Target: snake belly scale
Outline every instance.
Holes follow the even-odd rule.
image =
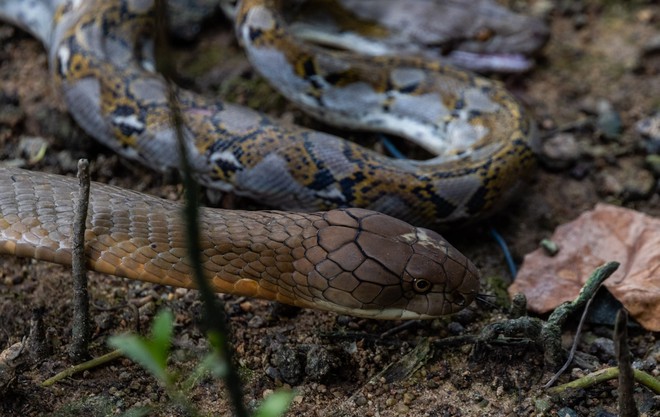
[[[534,163],[535,131],[520,105],[500,84],[433,62],[417,59],[373,57],[367,64],[344,54],[319,50],[294,40],[280,19],[277,1],[244,0],[236,17],[236,32],[250,59],[278,90],[316,116],[347,126],[370,129],[379,127],[407,137],[440,156],[427,161],[395,160],[328,134],[278,122],[258,112],[179,89],[177,95],[185,121],[186,150],[198,180],[207,187],[233,192],[278,208],[308,212],[341,208],[337,211],[313,214],[205,212],[202,220],[213,233],[204,240],[213,247],[205,265],[218,291],[275,299],[291,304],[369,317],[390,318],[431,317],[459,310],[475,297],[478,280],[474,266],[436,233],[416,228],[378,213],[342,207],[359,207],[377,211],[417,224],[439,228],[488,216],[512,194]],[[162,171],[178,168],[179,158],[175,132],[171,126],[166,84],[153,67],[153,2],[149,0],[36,0],[32,1],[0,0],[0,17],[29,30],[47,46],[52,74],[75,120],[89,134],[122,155]],[[92,202],[89,263],[94,269],[122,276],[186,287],[192,286],[181,250],[182,232],[173,216],[177,208],[148,197],[98,185]],[[68,250],[51,246],[67,236],[62,227],[72,220],[58,217],[71,203],[27,198],[28,192],[50,187],[52,197],[71,194],[71,184],[62,178],[2,170],[2,252],[68,263]],[[144,240],[145,215],[153,211],[163,215],[152,226],[165,234],[157,238]],[[283,237],[287,230],[303,233],[285,238],[271,256],[254,249],[268,246],[271,235]],[[122,207],[143,207],[137,212],[118,213]],[[375,248],[391,248],[387,255],[377,255]],[[56,210],[42,217],[38,210]],[[113,224],[104,233],[93,230]],[[57,229],[57,239],[47,235]],[[117,208],[108,213],[107,203]],[[258,261],[263,256],[271,265]]]

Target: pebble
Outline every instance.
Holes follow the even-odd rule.
[[[406,392],[406,393],[403,394],[403,403],[407,405],[410,405],[413,401],[416,398],[414,394]]]
[[[261,316],[255,315],[249,320],[247,324],[248,328],[260,328],[264,327],[265,323],[265,321]]]
[[[293,385],[295,385],[301,382],[304,372],[304,368],[303,359],[296,349],[282,347],[273,354],[273,361],[279,372],[283,381]]]
[[[654,191],[656,184],[656,180],[651,172],[636,166],[636,161],[628,160],[621,160],[619,168],[606,169],[597,176],[597,190],[601,195],[612,196],[623,199],[625,201],[634,201],[648,198]]]
[[[262,398],[266,398],[273,394],[275,392],[271,389],[265,389],[262,393]]]
[[[540,243],[541,248],[550,256],[555,256],[559,251],[559,247],[556,242],[553,241],[549,239],[542,239]]]
[[[541,413],[544,413],[550,410],[551,406],[551,405],[548,401],[544,399],[538,398],[534,403],[536,410]]]
[[[465,330],[465,327],[461,324],[457,322],[453,321],[448,324],[447,328],[450,334],[454,335],[458,335],[462,334]]]
[[[577,161],[580,156],[580,150],[575,136],[571,133],[559,133],[549,138],[543,142],[539,156],[543,164],[549,168],[559,170],[565,169],[573,165]]]
[[[600,100],[597,104],[597,115],[596,126],[604,138],[610,140],[617,140],[621,136],[622,124],[619,113],[615,111],[611,103],[606,100]]]
[[[361,395],[355,399],[355,404],[359,406],[363,406],[367,404],[368,403],[367,398]]]
[[[111,328],[114,324],[115,320],[115,314],[108,312],[101,312],[95,315],[93,319],[98,330],[105,331]]]
[[[589,351],[593,354],[597,355],[602,362],[607,362],[615,357],[615,352],[614,343],[612,339],[601,337],[597,337],[591,344]]]
[[[646,139],[644,143],[644,147],[647,153],[652,154],[660,154],[660,112],[636,122],[635,129],[642,137]]]
[[[576,411],[570,408],[566,407],[564,407],[557,412],[557,415],[563,417],[578,417],[578,415]]]
[[[647,170],[641,169],[637,171],[637,175],[627,178],[624,184],[624,199],[627,201],[639,200],[648,198],[653,192],[656,186],[656,182],[652,173]]]
[[[336,367],[339,362],[338,358],[331,353],[325,346],[316,345],[311,347],[307,353],[305,372],[310,379],[318,381],[327,376]]]
[[[248,313],[246,312],[251,312],[253,308],[252,303],[249,301],[243,301],[245,302],[241,302],[239,305],[242,311]]]
[[[281,376],[279,370],[276,368],[272,366],[268,366],[265,371],[265,374],[274,381],[276,381],[281,380]]]
[[[139,313],[140,317],[151,317],[156,314],[157,307],[155,302],[150,300],[138,308]]]

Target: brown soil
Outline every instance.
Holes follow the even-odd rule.
[[[434,348],[412,375],[399,379],[378,374],[388,365],[395,364],[425,339],[477,333],[484,325],[504,318],[505,307],[481,305],[451,318],[422,323],[380,339],[378,335],[401,324],[349,318],[310,310],[296,311],[273,307],[265,301],[219,296],[226,302],[239,369],[243,378],[246,401],[252,407],[273,389],[294,387],[296,394],[288,416],[346,415],[389,416],[555,415],[566,406],[582,416],[616,412],[616,383],[609,382],[559,397],[545,397],[541,387],[552,374],[542,367],[542,353],[523,344],[489,348],[472,357],[470,346]],[[545,137],[564,145],[553,131],[572,124],[578,127],[569,131],[577,145],[577,153],[552,158],[539,169],[528,191],[493,221],[519,261],[559,224],[573,219],[599,201],[617,203],[654,215],[660,215],[658,184],[644,163],[647,152],[634,124],[660,110],[660,86],[658,48],[660,9],[651,2],[591,1],[563,2],[550,13],[552,37],[534,71],[524,75],[502,79],[531,110]],[[51,352],[44,360],[28,361],[0,371],[0,416],[62,415],[114,415],[138,405],[159,407],[152,415],[184,415],[183,411],[169,405],[166,393],[149,373],[125,358],[69,378],[47,389],[40,386],[41,381],[72,365],[67,353],[71,330],[70,272],[67,268],[3,255],[0,259],[0,351],[28,335],[33,317],[42,313]],[[85,156],[92,161],[93,179],[174,199],[180,197],[180,187],[173,181],[116,156],[87,137],[71,119],[49,77],[46,55],[41,45],[26,34],[10,26],[0,24],[0,163],[65,174],[74,172],[76,159]],[[201,308],[195,291],[178,290],[91,273],[90,279],[93,304],[114,310],[93,309],[94,325],[93,355],[107,353],[107,336],[136,329],[136,321],[145,334],[154,313],[165,306],[174,312],[176,323],[172,368],[187,375],[206,351],[206,342],[199,328]],[[291,107],[252,73],[227,28],[209,28],[197,44],[176,50],[186,84],[207,94],[218,94],[294,121],[322,128]],[[447,237],[484,272],[484,292],[498,294],[510,279],[502,255],[482,225]],[[227,396],[221,382],[204,377],[189,396],[204,415],[229,415]],[[635,330],[630,343],[636,359],[659,361],[657,334]],[[609,102],[622,123],[622,132],[608,139],[606,128],[594,128],[600,99]],[[591,342],[600,336],[611,337],[608,326],[589,326],[581,350],[591,350],[597,367],[604,367],[613,358],[595,351]],[[660,414],[660,405],[645,388],[637,387],[636,398],[648,416]],[[35,158],[23,148],[28,136],[40,138],[47,147],[45,157]],[[564,383],[586,372],[575,368],[560,379]],[[251,206],[247,201],[224,201],[235,206]],[[305,357],[317,360],[305,368]],[[651,188],[643,181],[651,177]]]

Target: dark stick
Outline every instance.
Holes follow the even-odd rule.
[[[631,366],[631,355],[628,344],[627,326],[628,320],[628,312],[624,309],[620,309],[617,313],[614,332],[615,351],[617,356],[619,371],[618,382],[619,380],[618,395],[618,401],[620,417],[637,417],[639,414],[635,403],[633,394],[634,390],[634,379],[633,370]]]
[[[85,231],[88,208],[90,188],[89,163],[85,158],[78,161],[79,194],[74,204],[74,220],[72,238],[72,267],[73,289],[73,303],[74,309],[73,318],[72,343],[69,354],[74,360],[81,361],[90,357],[88,352],[90,330],[89,311],[89,301],[85,260]]]

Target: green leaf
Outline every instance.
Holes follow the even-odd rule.
[[[294,392],[288,391],[277,391],[267,397],[254,414],[254,417],[280,417],[286,412],[294,396]]]
[[[167,358],[171,347],[173,331],[173,324],[174,320],[172,312],[169,310],[161,310],[155,317],[152,325],[150,345],[150,349],[153,354],[157,356],[159,363],[161,363],[163,367],[166,367]]]
[[[147,339],[138,335],[132,334],[113,336],[108,339],[108,344],[112,347],[118,349],[129,358],[139,364],[151,373],[166,386],[170,384],[172,377],[167,371],[167,358],[170,350],[173,328],[173,317],[171,312],[164,310],[157,314],[152,325],[151,338]]]
[[[170,378],[165,367],[151,351],[148,340],[137,335],[133,334],[124,334],[126,335],[111,336],[108,340],[108,344],[112,347],[121,351],[127,357],[140,365],[155,376],[158,380],[165,384],[169,383]]]

